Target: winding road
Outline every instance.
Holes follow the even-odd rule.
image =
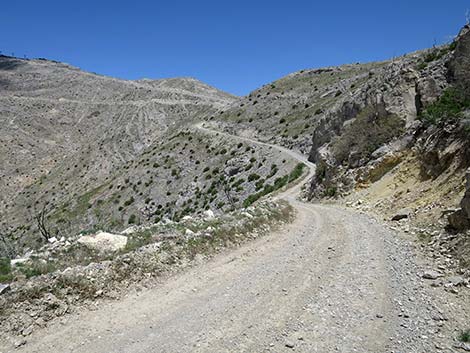
[[[24,352],[81,352],[85,353],[104,352],[331,352],[429,352],[426,341],[419,338],[422,330],[420,320],[411,321],[402,314],[422,318],[420,299],[426,296],[414,291],[414,275],[402,276],[412,267],[410,251],[403,249],[386,227],[365,215],[339,207],[305,203],[295,199],[301,185],[299,184],[276,197],[287,199],[295,209],[297,214],[295,221],[278,231],[223,254],[218,255],[209,261],[172,277],[163,284],[117,301],[107,303],[95,311],[85,311],[61,324],[53,325],[28,339],[28,344],[17,351]],[[269,145],[308,165],[310,177],[316,167],[303,156],[282,147]],[[197,129],[209,134],[219,134],[263,145],[267,144],[211,130],[198,124]],[[407,299],[412,293],[415,297],[412,303]]]

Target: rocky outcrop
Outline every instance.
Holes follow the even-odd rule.
[[[456,210],[456,211],[449,215],[448,219],[450,227],[457,230],[464,230],[470,228],[470,167],[466,173],[466,188],[464,196],[460,204],[460,208]]]
[[[458,85],[467,90],[470,86],[470,70],[469,72],[470,64],[470,25],[465,25],[460,32],[455,42],[455,50],[452,59],[448,64],[448,79],[449,81]]]
[[[457,168],[464,168],[467,164],[468,155],[467,154],[469,147],[465,132],[459,121],[444,122],[430,127],[417,139],[416,145],[418,152],[418,157],[420,162],[421,176],[424,179],[435,178],[451,166],[452,163]]]
[[[86,235],[79,238],[78,242],[92,249],[102,252],[111,252],[118,251],[124,249],[127,243],[128,238],[126,236],[104,232],[98,232],[97,234],[88,236]]]

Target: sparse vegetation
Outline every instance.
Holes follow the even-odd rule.
[[[460,342],[469,343],[470,341],[470,329],[467,329],[460,332],[457,338]]]
[[[262,197],[268,194],[280,189],[289,183],[295,180],[301,176],[305,167],[305,164],[299,162],[290,174],[284,176],[276,179],[272,185],[268,184],[264,186],[263,190],[249,196],[244,200],[243,204],[244,208],[249,206],[258,200]]]
[[[0,283],[8,282],[12,280],[11,265],[10,259],[6,258],[0,258]]]
[[[461,119],[463,110],[470,108],[470,99],[468,95],[459,88],[452,87],[445,90],[439,99],[428,107],[421,115],[421,118],[425,121],[431,124],[436,124],[443,120],[454,119]]]

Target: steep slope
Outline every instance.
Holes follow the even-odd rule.
[[[466,26],[452,43],[405,55],[388,61],[300,71],[264,86],[229,107],[207,118],[212,125],[238,135],[249,136],[283,145],[309,155],[309,160],[317,164],[317,171],[305,196],[314,199],[347,197],[348,204],[380,213],[388,219],[404,208],[409,208],[407,217],[403,222],[407,229],[413,224],[412,234],[424,234],[425,239],[434,238],[429,234],[435,234],[447,244],[444,248],[454,253],[458,252],[461,265],[469,264],[460,248],[464,248],[465,236],[455,240],[443,228],[448,225],[445,215],[452,213],[451,225],[454,229],[470,223],[465,212],[466,199],[462,200],[463,209],[453,213],[452,209],[459,205],[465,190],[465,171],[470,165],[469,114],[468,79],[470,51],[468,26]]]
[[[15,238],[22,238],[34,226],[33,215],[46,206],[51,210],[71,198],[77,198],[107,182],[127,163],[133,160],[149,147],[166,140],[165,135],[173,133],[183,126],[190,126],[200,116],[216,110],[233,101],[235,97],[219,91],[191,78],[156,80],[125,81],[87,73],[65,64],[43,60],[25,60],[1,56],[0,61],[0,172],[0,213],[2,220],[1,235],[13,234]]]

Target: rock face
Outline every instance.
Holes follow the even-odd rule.
[[[465,25],[460,32],[457,38],[455,51],[452,59],[448,65],[448,77],[449,81],[453,82],[459,85],[464,89],[470,87],[470,71],[468,70],[470,66],[470,25]]]
[[[463,198],[460,204],[460,208],[456,210],[456,211],[449,215],[448,220],[451,227],[457,230],[464,230],[470,228],[470,169],[468,169],[466,173],[466,190]]]
[[[96,233],[98,234],[87,236],[83,236],[78,239],[78,242],[92,249],[97,250],[101,252],[111,252],[118,251],[124,249],[127,243],[128,238],[122,235],[114,234],[103,232]]]
[[[470,168],[469,168],[466,173],[466,191],[461,203],[462,210],[466,213],[467,216],[470,220]]]

